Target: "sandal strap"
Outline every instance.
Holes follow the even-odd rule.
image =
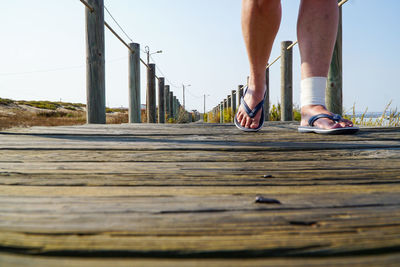
[[[264,103],[264,99],[259,103],[258,103],[254,109],[250,109],[246,103],[243,97],[241,99],[241,104],[243,105],[244,109],[249,117],[252,118],[254,118],[259,110],[263,107]]]
[[[327,118],[335,122],[338,122],[342,120],[342,117],[338,114],[334,114],[333,116],[328,114],[320,114],[313,116],[309,119],[308,123],[310,127],[314,126],[315,121],[316,121],[321,118]]]
[[[265,101],[265,96],[266,92],[265,92],[263,100],[256,105],[254,109],[250,109],[250,108],[247,104],[244,99],[245,94],[246,95],[248,87],[247,87],[244,92],[243,96],[241,98],[241,105],[243,105],[245,111],[250,118],[254,118],[259,110],[264,107],[263,106]]]

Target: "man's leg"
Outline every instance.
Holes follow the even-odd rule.
[[[281,5],[280,0],[242,0],[242,31],[249,59],[250,69],[249,87],[244,99],[248,106],[252,109],[264,98],[265,86],[265,71],[275,37],[280,25],[281,15]],[[237,119],[242,126],[249,128],[257,128],[261,115],[261,109],[252,120],[240,106],[237,114]]]
[[[304,83],[304,87],[308,87],[313,86],[313,88],[302,88],[302,101],[308,98],[314,91],[314,96],[322,96],[324,100],[325,88],[325,84],[320,81],[327,77],[334,47],[336,39],[339,13],[337,0],[302,0],[299,12],[297,28],[299,46],[301,57],[301,76]],[[306,105],[301,104],[302,126],[308,126],[308,121],[311,116],[319,114],[332,114],[325,107],[324,103],[316,104],[307,104],[308,101],[304,101]],[[325,129],[352,126],[351,121],[345,120],[342,122],[336,123],[328,119],[318,119],[315,123],[316,126]],[[308,82],[304,79],[318,77],[315,82]],[[305,92],[309,89],[312,91]]]

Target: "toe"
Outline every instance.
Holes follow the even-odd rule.
[[[245,118],[244,116],[240,122],[241,126],[244,127],[245,127],[247,120],[246,116]]]
[[[250,128],[254,129],[258,127],[258,123],[254,120],[252,120],[252,122],[249,127]]]
[[[251,122],[252,124],[252,119],[251,118],[247,118],[246,121],[245,127],[248,128],[250,128]]]
[[[353,122],[349,120],[345,119],[343,119],[340,123],[342,127],[353,127]]]
[[[343,127],[341,123],[334,123],[333,122],[332,127],[329,128],[333,129],[340,128],[344,128],[344,125]]]
[[[241,112],[238,112],[238,114],[236,116],[239,123],[241,123],[241,122],[243,118],[243,116]]]

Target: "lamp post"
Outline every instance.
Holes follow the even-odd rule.
[[[147,55],[147,65],[149,65],[150,61],[150,56],[154,54],[161,53],[162,53],[162,50],[159,50],[155,52],[151,53],[150,52],[149,46],[145,46],[145,51]]]
[[[186,85],[182,84],[183,90],[183,108],[185,111],[185,87],[187,87],[192,86],[190,84]]]

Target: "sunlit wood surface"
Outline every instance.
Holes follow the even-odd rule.
[[[232,125],[204,124],[174,125],[140,124],[18,128],[0,132],[0,266],[133,266],[244,266],[396,266],[400,260],[400,128],[364,128],[358,135],[330,136],[297,133],[295,123],[270,122],[257,134],[242,133]],[[258,195],[281,203],[254,203]]]

